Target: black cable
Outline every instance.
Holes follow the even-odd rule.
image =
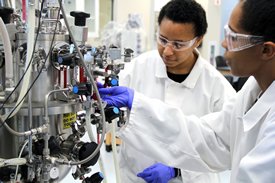
[[[0,128],[5,124],[7,119],[9,119],[10,115],[11,116],[14,111],[20,104],[25,98],[26,97],[33,86],[42,72],[43,68],[44,65],[45,67],[45,64],[47,60],[49,55],[50,55],[52,46],[53,44],[56,32],[58,19],[59,19],[60,13],[61,8],[59,8],[57,19],[55,29],[53,36],[52,43],[51,41],[50,49],[45,59],[45,63],[44,61],[43,65],[40,70],[39,73],[33,82],[30,87],[27,91],[23,98],[22,99],[18,104],[19,105],[16,105],[10,113],[9,115],[4,122],[4,124],[3,122],[0,126]]]
[[[28,70],[32,62],[33,57],[35,50],[36,45],[39,33],[40,27],[40,22],[42,15],[42,11],[44,2],[42,2],[41,5],[41,9],[39,17],[39,22],[38,26],[37,33],[35,41],[33,50],[32,55],[30,61],[30,62],[27,67],[25,71],[17,84],[14,89],[9,95],[2,105],[1,104],[0,110],[1,110],[9,99],[19,86],[24,77]]]

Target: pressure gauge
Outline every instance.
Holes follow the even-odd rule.
[[[60,169],[56,167],[52,167],[50,171],[50,175],[51,179],[55,179],[59,177],[59,172],[60,174],[59,170]]]

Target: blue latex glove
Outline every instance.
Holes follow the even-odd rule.
[[[137,176],[142,178],[143,179],[148,183],[166,183],[171,179],[175,177],[175,169],[173,168],[160,163],[156,163],[158,164],[153,165],[150,167],[149,167],[142,172],[137,174]]]
[[[122,107],[127,107],[131,110],[133,100],[134,96],[134,90],[123,86],[114,86],[116,87],[107,88],[103,88],[99,89],[100,96],[101,95],[112,95],[102,99],[107,102],[107,107],[109,107],[114,106],[119,108]]]

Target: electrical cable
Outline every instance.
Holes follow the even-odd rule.
[[[50,49],[45,59],[45,63],[44,61],[42,68],[41,66],[41,69],[31,85],[22,99],[18,104],[19,105],[15,106],[6,119],[9,119],[9,118],[17,107],[18,107],[21,102],[24,101],[24,100],[28,94],[30,90],[33,86],[42,72],[43,68],[44,67],[49,55],[51,52],[51,51]],[[53,37],[50,47],[51,49],[54,41],[54,40],[56,32],[58,19],[60,14],[60,10],[59,8],[56,24],[54,34],[53,33]],[[6,120],[3,123],[1,119],[0,117],[0,119],[2,123],[0,126],[1,128],[4,124],[6,127]]]
[[[32,62],[33,57],[35,50],[36,45],[39,33],[41,21],[42,13],[43,6],[44,2],[42,2],[41,5],[41,9],[39,17],[39,22],[38,26],[37,33],[34,45],[33,54],[32,52],[31,60],[22,76],[12,92],[9,95],[2,105],[1,104],[0,110],[1,110],[9,99],[19,86],[24,77],[28,70]],[[1,125],[0,127],[2,127],[2,123]]]

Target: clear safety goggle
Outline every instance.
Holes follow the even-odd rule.
[[[242,34],[236,33],[230,29],[230,28],[227,23],[224,27],[226,44],[227,44],[227,49],[230,51],[240,51],[265,42],[265,40],[263,36],[258,36]]]
[[[165,47],[169,44],[170,44],[175,51],[180,51],[185,50],[191,47],[195,42],[197,38],[196,36],[193,40],[188,41],[184,42],[186,41],[170,41],[164,37],[160,35],[159,36],[159,31],[157,31],[156,35],[158,43],[162,46]]]

